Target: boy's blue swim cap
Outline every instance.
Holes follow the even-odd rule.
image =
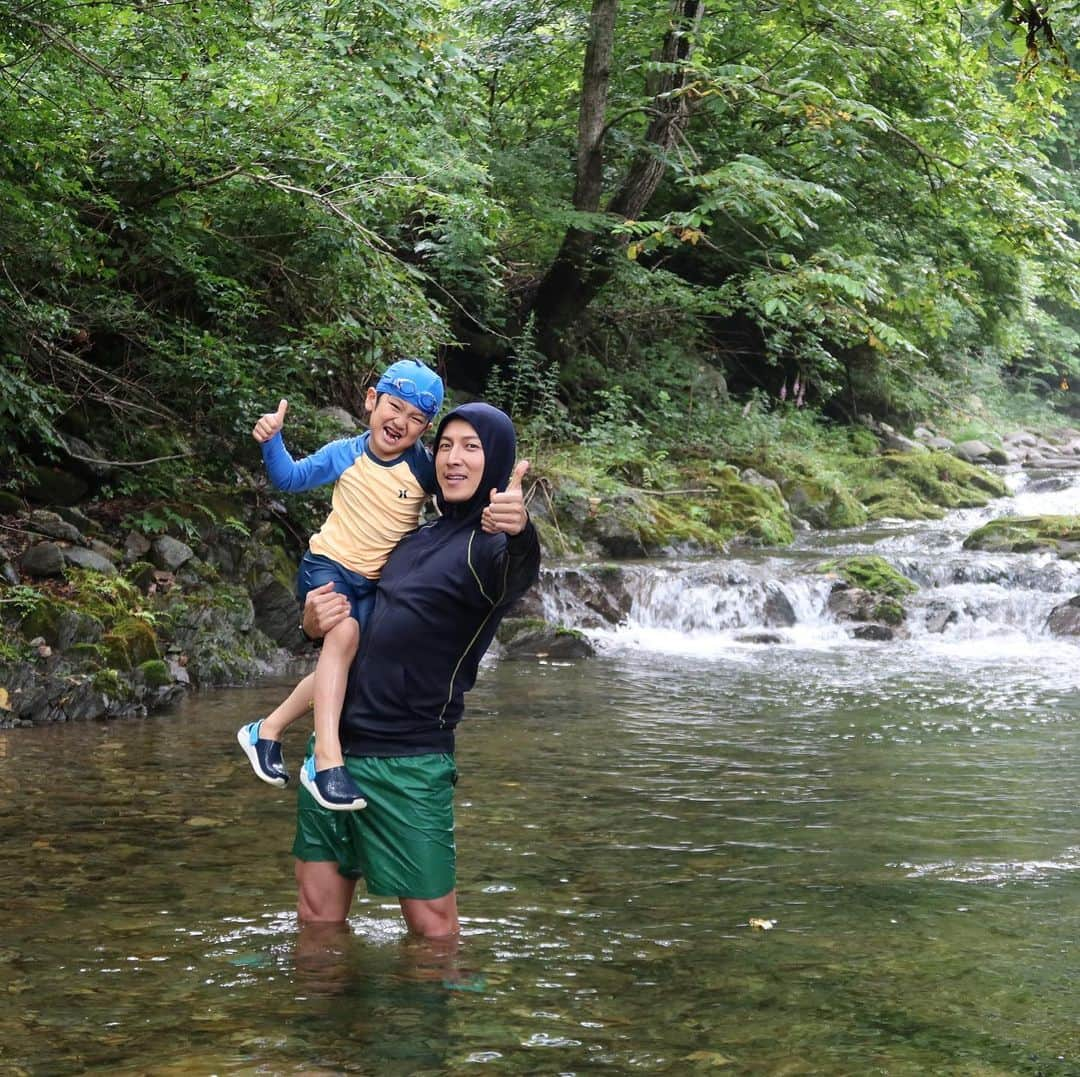
[[[375,387],[377,393],[388,393],[401,399],[422,411],[430,421],[437,414],[442,405],[444,392],[441,378],[417,359],[410,358],[394,362],[381,375]]]

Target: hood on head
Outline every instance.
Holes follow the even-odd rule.
[[[460,406],[448,413],[440,422],[436,432],[434,446],[437,454],[439,440],[447,423],[454,419],[460,419],[470,424],[478,435],[484,451],[484,471],[476,493],[468,502],[448,504],[439,489],[436,494],[436,503],[441,514],[453,518],[466,518],[479,514],[488,503],[491,489],[504,490],[512,473],[516,455],[516,434],[510,418],[498,408],[484,402],[472,402]]]

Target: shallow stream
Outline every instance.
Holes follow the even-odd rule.
[[[255,782],[234,743],[235,728],[279,699],[282,684],[203,694],[152,720],[0,731],[0,875],[4,904],[0,958],[0,1072],[38,1074],[627,1074],[1080,1074],[1078,1002],[1080,915],[1080,650],[1041,631],[1048,609],[1080,591],[1077,569],[1044,556],[1016,558],[966,554],[958,543],[987,513],[953,514],[944,522],[808,537],[790,552],[646,567],[628,625],[594,633],[601,655],[575,664],[492,663],[485,667],[459,738],[459,887],[464,931],[459,947],[442,950],[405,938],[393,902],[360,897],[347,936],[297,932],[289,850],[293,796]],[[924,586],[911,605],[909,638],[889,643],[855,642],[827,616],[813,561],[832,552],[881,552]],[[783,590],[798,618],[772,646],[740,641],[768,593]],[[1010,511],[1078,511],[1080,487],[1041,492],[1021,484]],[[298,730],[285,752],[296,768],[303,738]],[[940,627],[942,603],[958,615]]]

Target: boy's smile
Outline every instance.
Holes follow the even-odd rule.
[[[386,392],[379,393],[373,388],[369,388],[364,404],[370,413],[369,422],[370,435],[369,446],[376,457],[383,460],[392,460],[413,446],[430,425],[428,418],[422,411],[405,401]]]
[[[462,419],[453,419],[445,425],[436,448],[435,457],[436,477],[445,501],[449,503],[461,503],[470,500],[476,493],[483,475],[485,459],[484,451],[478,434],[470,424]]]

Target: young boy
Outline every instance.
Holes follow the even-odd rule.
[[[349,598],[352,614],[326,635],[315,672],[302,680],[285,702],[264,719],[241,727],[236,736],[258,778],[280,787],[289,781],[280,750],[283,731],[305,713],[314,698],[316,748],[301,770],[300,782],[323,808],[337,811],[362,810],[367,801],[344,765],[338,727],[349,670],[374,602],[376,586],[383,564],[400,539],[417,528],[424,500],[436,489],[431,454],[418,442],[443,404],[443,385],[438,375],[413,358],[393,363],[367,392],[364,406],[370,413],[369,430],[359,437],[332,442],[303,460],[293,461],[280,436],[288,404],[283,398],[276,412],[263,415],[253,428],[272,484],[283,491],[299,491],[334,482],[332,509],[321,529],[311,539],[300,566],[297,589],[301,603],[311,589],[332,582],[335,590]]]

